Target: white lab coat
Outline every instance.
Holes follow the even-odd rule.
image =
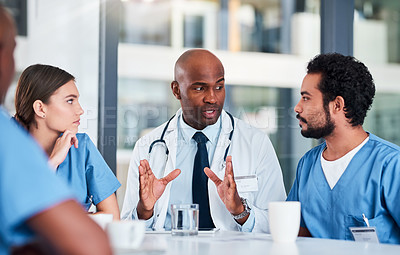
[[[235,178],[239,176],[257,175],[258,191],[244,192],[238,189],[239,195],[247,199],[250,207],[255,217],[253,232],[269,232],[267,209],[269,201],[281,201],[286,199],[281,169],[271,142],[266,134],[238,119],[234,118],[235,127],[231,142],[229,136],[232,129],[231,119],[226,112],[222,111],[221,115],[222,121],[222,127],[212,162],[210,167],[221,180],[224,176],[225,170],[224,153],[230,143],[228,155],[232,155],[233,169]],[[138,140],[134,148],[129,167],[126,192],[121,215],[122,219],[137,219],[136,207],[139,200],[139,178],[138,167],[141,159],[148,159],[153,172],[157,178],[162,178],[175,169],[178,131],[177,133],[177,117],[183,113],[180,108],[167,128],[164,139],[169,150],[169,155],[166,162],[166,147],[159,142],[153,149],[149,161],[149,147],[152,142],[160,138],[166,124],[165,123]],[[238,225],[224,205],[217,192],[215,184],[209,179],[208,187],[211,216],[216,227],[222,230],[239,230]],[[163,194],[155,204],[153,217],[154,219],[153,228],[157,230],[163,230],[169,202],[171,182],[166,188]]]

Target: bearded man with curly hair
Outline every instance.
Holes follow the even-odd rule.
[[[400,243],[400,204],[397,200],[400,196],[400,147],[384,140],[364,130],[362,126],[367,112],[371,107],[375,93],[375,87],[373,79],[367,67],[362,63],[353,57],[335,53],[318,55],[308,63],[307,72],[301,87],[301,98],[295,108],[301,129],[301,134],[305,137],[318,139],[323,138],[324,142],[307,152],[300,160],[297,169],[295,180],[287,200],[301,202],[301,225],[299,235],[335,239],[354,240],[350,227],[370,227],[375,229],[379,241],[383,243]]]

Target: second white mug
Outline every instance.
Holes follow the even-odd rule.
[[[269,212],[269,216],[270,230],[272,237],[275,242],[281,242],[286,243],[295,241],[298,235],[300,224],[300,215],[301,213],[300,202],[296,201],[281,201],[279,202],[270,202],[268,210]]]
[[[106,230],[113,248],[122,249],[137,249],[141,244],[143,240],[145,233],[145,222],[141,220],[133,220],[129,221],[115,221],[108,224]]]

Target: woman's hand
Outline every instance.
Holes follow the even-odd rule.
[[[57,139],[52,152],[50,156],[49,157],[49,164],[55,169],[64,161],[66,157],[71,146],[74,145],[76,149],[77,147],[78,149],[78,139],[76,138],[76,134],[68,130],[66,130],[63,134],[62,136]]]

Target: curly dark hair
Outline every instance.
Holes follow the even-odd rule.
[[[371,74],[366,66],[352,56],[345,56],[338,53],[331,53],[327,54],[321,54],[316,56],[308,63],[307,70],[307,74],[321,74],[321,80],[319,84],[319,89],[323,95],[323,102],[325,107],[338,96],[343,97],[345,104],[344,110],[346,118],[347,118],[352,126],[362,125],[366,116],[367,111],[369,110],[372,104],[375,93],[375,85]]]

